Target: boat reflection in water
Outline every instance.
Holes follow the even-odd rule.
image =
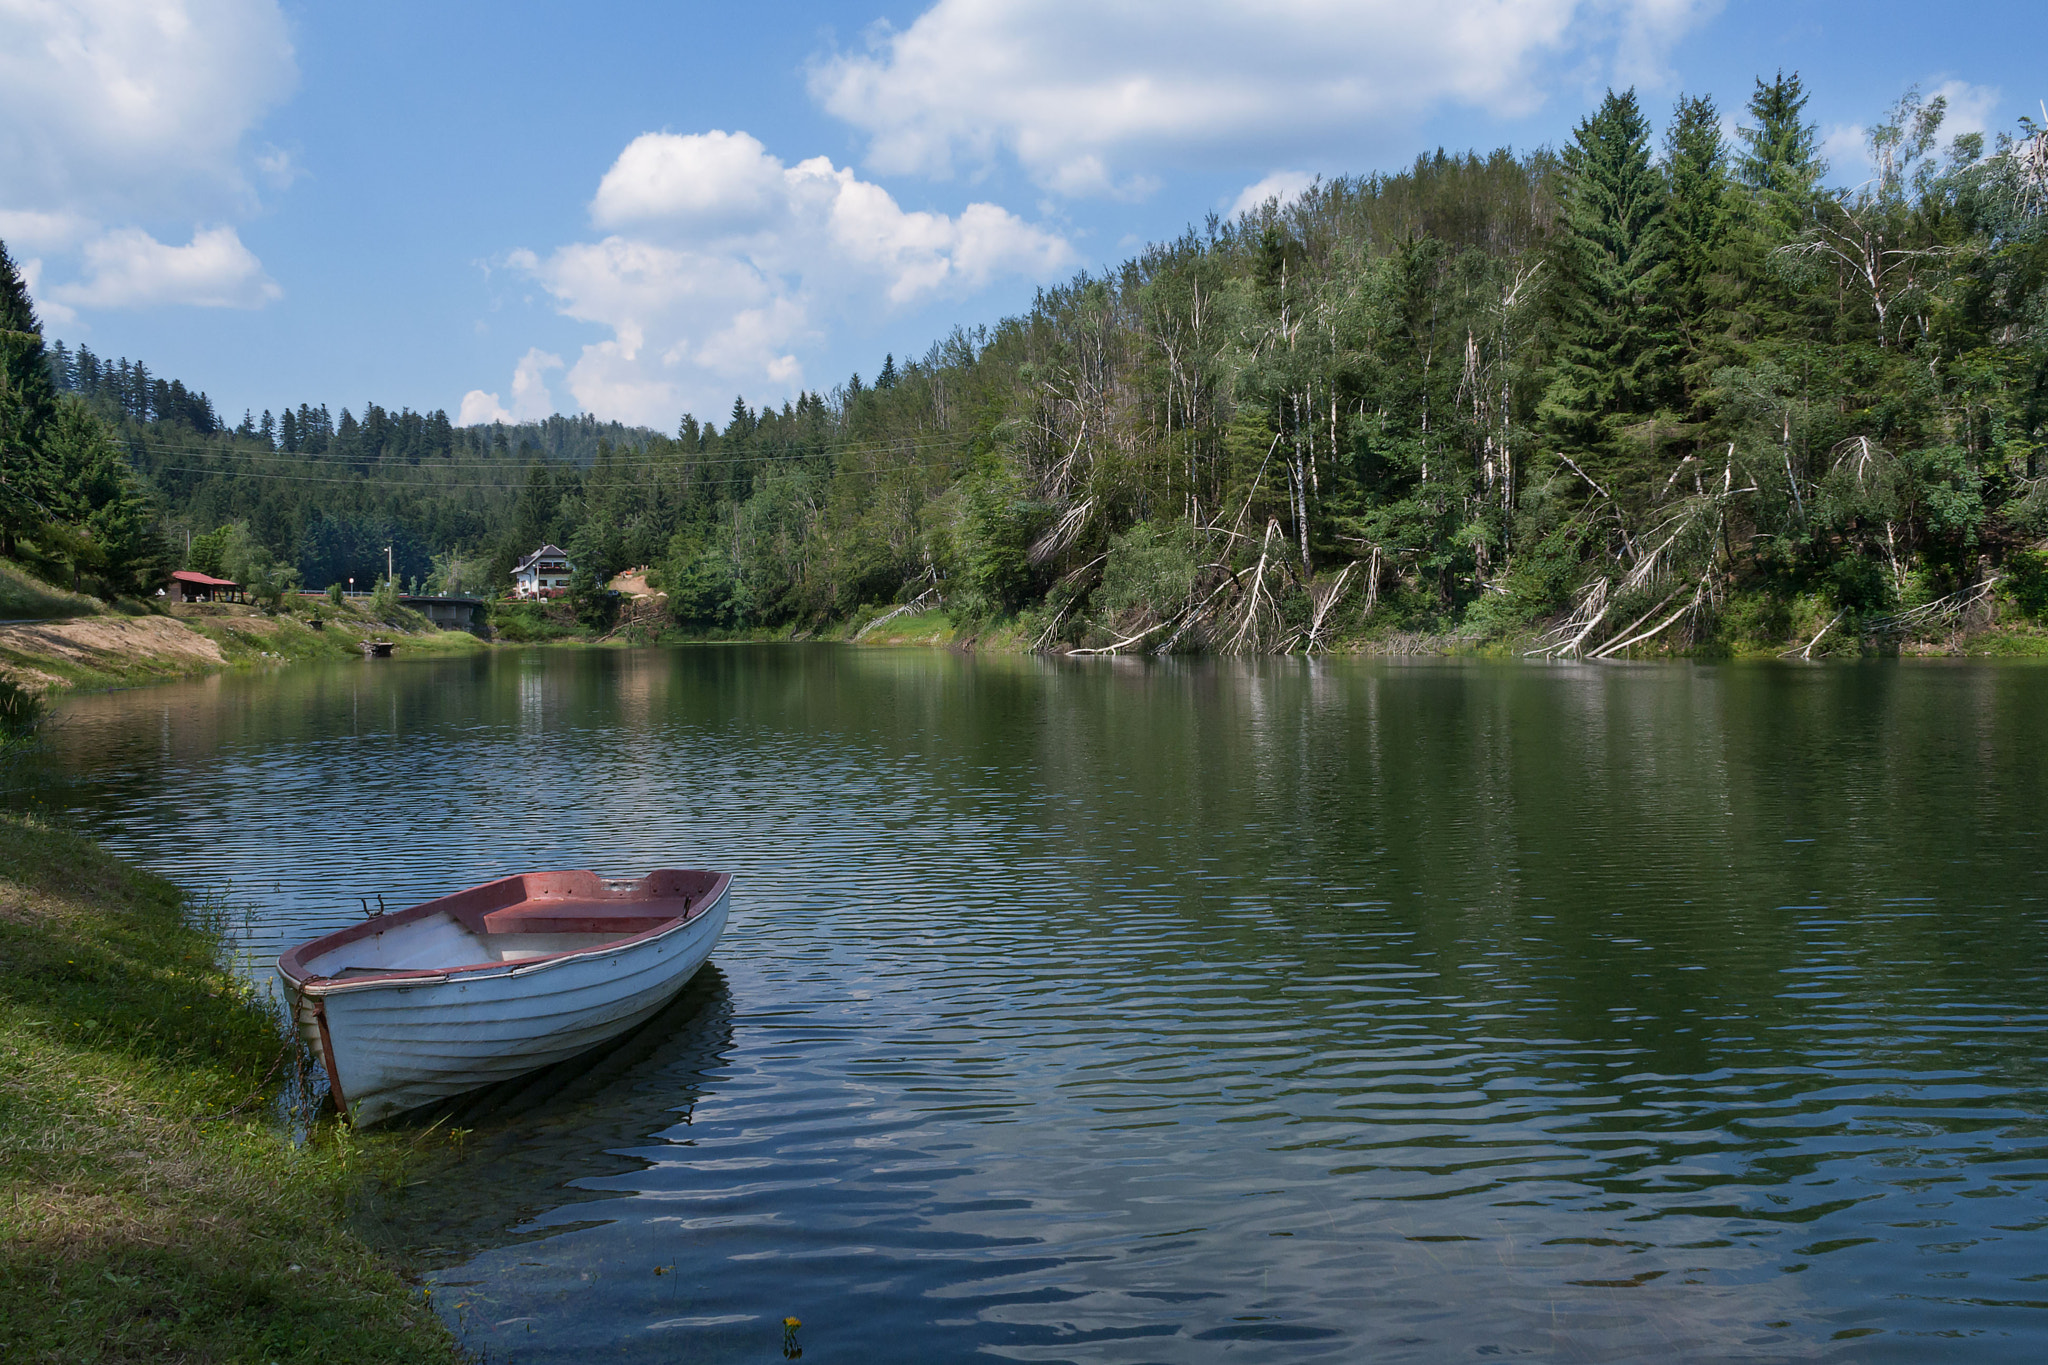
[[[676,1129],[687,1129],[708,1077],[723,1064],[733,1046],[733,1004],[727,979],[715,964],[704,967],[672,1002],[613,1046],[410,1113],[388,1126],[400,1132],[452,1135],[443,1141],[426,1140],[402,1190],[362,1204],[356,1222],[362,1236],[429,1267],[449,1265],[484,1250],[547,1237],[604,1221],[576,1217],[577,1206],[633,1192],[598,1182],[627,1181],[656,1162],[634,1150],[665,1144]]]

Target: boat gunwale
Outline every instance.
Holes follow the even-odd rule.
[[[685,913],[655,921],[649,928],[620,938],[511,962],[491,961],[432,968],[395,968],[346,978],[304,974],[306,960],[387,928],[420,921],[445,911],[462,921],[446,902],[534,875],[563,875],[562,872],[513,874],[391,913],[371,917],[291,948],[277,958],[277,969],[293,991],[307,997],[320,997],[379,988],[443,984],[458,977],[468,980],[505,979],[578,961],[597,959],[651,942],[695,924],[727,897],[733,875],[714,871],[711,887]],[[637,881],[636,885],[664,871],[685,871],[681,869],[656,869]]]

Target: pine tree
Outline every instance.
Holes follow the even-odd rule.
[[[4,241],[0,241],[0,332],[35,334],[40,341],[40,325],[36,318],[26,286],[5,246]]]
[[[745,405],[744,398],[736,395],[726,431],[728,439],[741,440],[751,434],[756,425],[756,415]]]
[[[1676,335],[1664,293],[1672,272],[1664,179],[1650,162],[1648,125],[1631,89],[1618,95],[1610,91],[1599,110],[1580,123],[1562,157],[1562,220],[1556,248],[1558,313],[1551,376],[1538,411],[1555,448],[1585,464],[1590,460],[1618,478],[1623,466],[1641,463],[1624,453],[1622,432],[1654,418],[1675,397]]]
[[[1668,291],[1682,350],[1680,363],[1691,415],[1698,419],[1714,366],[1724,358],[1728,319],[1717,298],[1717,274],[1725,268],[1724,256],[1729,240],[1729,176],[1727,154],[1720,132],[1718,111],[1710,97],[1679,97],[1666,138],[1666,163],[1670,189],[1666,216],[1671,266]]]
[[[1801,122],[1807,99],[1797,72],[1788,77],[1781,70],[1768,85],[1759,77],[1747,109],[1755,125],[1737,130],[1745,149],[1735,165],[1737,179],[1751,191],[1757,219],[1781,241],[1791,239],[1809,224],[1828,166],[1818,153],[1817,125]]]
[[[1779,72],[1770,82],[1758,78],[1747,107],[1750,123],[1736,130],[1740,148],[1733,165],[1725,276],[1731,350],[1729,365],[1755,370],[1746,384],[1759,392],[1782,389],[1786,380],[1770,368],[1784,358],[1772,355],[1782,344],[1800,344],[1825,336],[1835,309],[1828,288],[1794,277],[1805,272],[1780,251],[1816,225],[1826,192],[1821,183],[1829,168],[1818,152],[1818,127],[1802,120],[1808,97],[1798,75]],[[1780,412],[1780,445],[1787,427]],[[1783,461],[1797,463],[1788,453]]]
[[[40,505],[47,491],[42,447],[56,400],[40,328],[27,289],[2,241],[0,244],[0,554],[14,555],[19,536],[32,532],[44,517]]]
[[[893,352],[885,356],[884,364],[877,376],[874,387],[879,391],[885,391],[895,389],[898,379],[898,375],[893,358]]]

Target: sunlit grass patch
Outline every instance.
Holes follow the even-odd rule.
[[[341,1132],[296,1148],[273,1120],[272,1101],[287,1054],[272,1016],[239,979],[215,966],[216,939],[189,921],[181,892],[74,836],[0,816],[0,1359],[15,1361],[446,1361],[455,1358],[448,1334],[411,1289],[340,1226],[345,1204],[375,1153]]]
[[[0,620],[27,618],[44,619],[93,614],[102,610],[105,605],[96,598],[63,589],[44,582],[14,563],[0,560]]]

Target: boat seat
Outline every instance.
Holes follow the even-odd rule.
[[[483,932],[490,935],[513,934],[638,934],[688,914],[687,902],[681,899],[622,904],[617,901],[549,897],[492,911],[482,917]]]

